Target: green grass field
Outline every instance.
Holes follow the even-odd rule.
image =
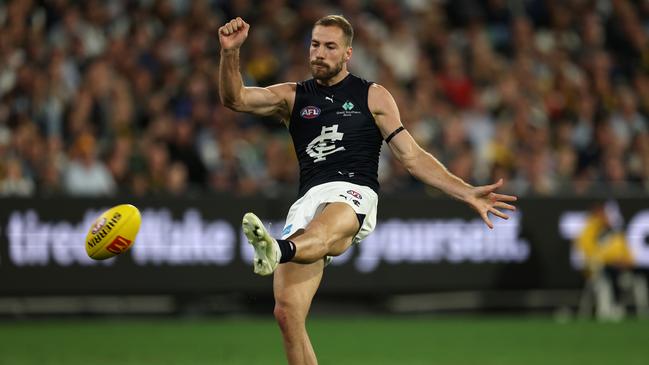
[[[621,364],[628,365],[649,363],[649,322],[598,323],[592,322],[576,322],[560,324],[544,318],[438,317],[341,317],[319,316],[310,321],[310,333],[321,365],[370,364],[500,365]],[[218,319],[211,318],[203,320],[76,320],[18,321],[0,322],[0,364],[14,365],[29,364],[138,364],[183,364],[285,364],[279,332],[271,319],[230,318]]]

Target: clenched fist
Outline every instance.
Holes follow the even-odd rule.
[[[237,17],[219,28],[219,40],[223,51],[224,50],[234,50],[239,48],[247,38],[250,25],[248,24],[239,17]]]

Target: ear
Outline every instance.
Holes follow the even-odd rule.
[[[351,59],[353,51],[351,46],[349,47],[348,47],[345,53],[345,61],[347,62]]]

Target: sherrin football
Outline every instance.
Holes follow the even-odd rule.
[[[135,206],[128,204],[124,204],[113,207],[101,214],[94,222],[90,228],[86,237],[86,251],[89,257],[96,260],[103,260],[115,256],[124,252],[132,246],[140,227],[141,221],[141,216],[139,211]]]

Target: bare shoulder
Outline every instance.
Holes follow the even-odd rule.
[[[394,99],[391,94],[386,88],[379,84],[375,83],[370,86],[368,93],[368,106],[370,110],[373,114],[382,114],[386,112],[386,110],[394,105]]]
[[[372,83],[369,88],[369,91],[368,98],[379,98],[383,97],[390,96],[389,92],[385,87],[380,84],[376,83]]]
[[[267,88],[275,94],[282,98],[286,100],[292,96],[295,92],[297,83],[293,82],[285,82],[287,83],[282,83],[269,86]]]

